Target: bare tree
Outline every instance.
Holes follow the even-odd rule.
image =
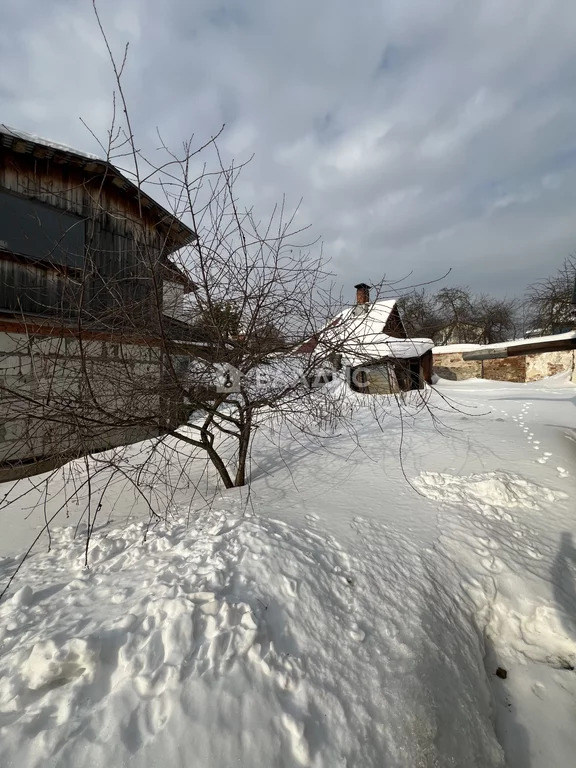
[[[289,209],[284,199],[264,218],[238,200],[238,180],[246,164],[224,161],[218,147],[218,134],[197,146],[190,140],[175,152],[159,138],[160,152],[151,159],[138,149],[121,83],[126,54],[117,62],[103,32],[116,80],[115,110],[108,136],[100,145],[107,162],[119,168],[130,181],[130,207],[116,206],[110,165],[86,187],[91,206],[81,258],[72,265],[47,261],[57,292],[37,301],[39,310],[50,319],[50,333],[22,333],[24,350],[13,358],[31,360],[26,372],[0,378],[1,405],[13,429],[16,462],[21,446],[43,443],[43,458],[57,456],[60,463],[108,447],[149,439],[143,458],[129,471],[118,450],[87,464],[88,494],[92,493],[91,481],[107,466],[131,481],[142,496],[145,482],[153,488],[157,452],[169,449],[178,460],[179,475],[192,475],[197,457],[212,466],[225,489],[249,483],[252,438],[263,425],[278,424],[309,438],[320,437],[339,425],[357,440],[349,407],[335,389],[313,386],[331,378],[330,364],[345,354],[363,363],[361,343],[334,287],[322,249],[299,223],[299,206]],[[168,224],[148,221],[151,195],[163,196],[174,217]],[[397,407],[400,414],[406,403],[403,395],[371,400],[377,420]],[[102,504],[87,505],[87,545]],[[123,245],[106,240],[111,218]],[[167,296],[166,285],[179,284],[186,295]],[[383,281],[374,287],[374,302],[388,293]],[[28,322],[27,310],[21,306],[21,323]],[[159,515],[148,500],[151,518]],[[418,395],[427,408],[426,393]],[[199,490],[197,475],[190,482]]]
[[[399,309],[408,335],[414,337],[428,337],[436,341],[442,326],[442,321],[438,313],[438,309],[436,305],[436,296],[425,288],[421,288],[400,296],[398,300]]]
[[[525,304],[528,321],[532,326],[531,330],[543,335],[559,333],[573,329],[576,324],[576,312],[573,302],[576,280],[576,259],[573,255],[564,260],[561,266],[555,274],[539,280],[529,286],[527,290]]]
[[[512,300],[495,298],[484,294],[474,295],[468,287],[446,287],[434,292],[422,289],[403,296],[400,300],[400,306],[409,334],[416,336],[429,336],[439,345],[454,343],[468,343],[491,344],[507,340],[515,335],[517,302]]]
[[[517,317],[519,305],[518,300],[502,299],[497,299],[483,294],[476,297],[474,303],[474,313],[478,331],[477,339],[478,343],[488,345],[513,339],[517,335],[518,321]]]
[[[244,485],[251,439],[262,412],[267,412],[280,402],[309,396],[300,377],[292,375],[274,359],[285,355],[313,333],[319,322],[326,322],[333,305],[323,256],[296,242],[304,231],[295,224],[297,209],[287,215],[284,203],[274,208],[268,220],[257,220],[251,209],[242,209],[234,193],[239,169],[220,164],[217,176],[191,177],[186,162],[178,162],[179,178],[174,173],[174,208],[190,215],[198,238],[191,249],[180,256],[180,269],[185,270],[194,286],[192,315],[196,312],[199,321],[209,324],[210,349],[204,366],[195,366],[184,379],[173,377],[171,382],[193,406],[200,419],[189,425],[195,436],[186,438],[176,431],[171,432],[208,454],[226,487]],[[231,458],[234,470],[227,466],[218,448],[219,438],[236,443]],[[210,187],[207,201],[197,213],[196,203],[208,179]],[[213,393],[208,379],[217,377],[218,370],[225,378]],[[273,386],[259,386],[265,378],[273,373],[276,377]],[[307,369],[314,361],[307,361]]]

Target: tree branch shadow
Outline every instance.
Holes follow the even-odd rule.
[[[576,548],[574,544],[572,533],[562,532],[559,549],[553,564],[551,572],[554,596],[558,607],[563,626],[569,637],[576,640]]]

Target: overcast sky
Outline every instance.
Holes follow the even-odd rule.
[[[157,126],[167,141],[177,147],[192,133],[204,139],[227,123],[221,144],[226,153],[241,160],[256,152],[242,190],[262,210],[285,193],[294,204],[303,196],[302,219],[311,223],[349,296],[354,282],[399,278],[413,269],[413,280],[428,280],[452,268],[447,284],[467,284],[476,290],[517,296],[530,281],[554,271],[576,245],[576,3],[571,0],[229,0],[100,0],[99,7],[113,47],[119,53],[124,42],[131,42],[125,84],[139,146],[152,149]],[[98,154],[97,144],[79,120],[81,116],[98,135],[105,135],[111,110],[112,75],[89,0],[1,0],[0,121]]]

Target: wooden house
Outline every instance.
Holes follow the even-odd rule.
[[[314,355],[316,360],[323,359],[330,360],[346,370],[347,379],[352,389],[368,394],[392,394],[403,391],[422,389],[426,383],[431,383],[433,342],[429,339],[413,339],[408,337],[395,299],[370,300],[370,287],[364,283],[356,285],[356,304],[337,315],[330,324],[299,347],[298,353]]]
[[[200,342],[192,329],[181,320],[183,295],[192,288],[184,273],[171,261],[170,255],[195,240],[194,232],[134,184],[111,163],[0,124],[0,480],[40,471],[72,457],[142,439],[162,429],[157,417],[160,411],[168,424],[182,417],[181,402],[163,401],[162,382],[167,364],[185,369],[183,348]]]

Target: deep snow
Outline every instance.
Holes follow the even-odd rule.
[[[0,486],[2,537],[0,584],[5,584],[44,521],[59,511],[51,527],[51,550],[44,533],[0,604],[0,766],[194,766],[200,768],[234,766],[459,767],[561,768],[572,765],[576,742],[576,579],[574,454],[576,450],[576,389],[561,376],[539,383],[441,382],[426,411],[415,402],[401,421],[394,411],[378,426],[370,409],[351,394],[358,441],[343,432],[318,443],[263,430],[254,449],[251,491],[218,493],[210,505],[211,484],[205,476],[194,494],[184,455],[160,454],[146,471],[138,470],[149,444],[130,448],[122,475],[113,476],[95,457],[89,465],[101,470],[91,482],[91,521],[101,501],[86,570],[83,532],[87,519],[86,463],[74,462],[33,493],[25,493],[38,479]],[[145,523],[148,502],[168,519],[151,527]],[[508,670],[505,681],[494,675],[498,666]],[[125,477],[132,471],[137,490]]]

